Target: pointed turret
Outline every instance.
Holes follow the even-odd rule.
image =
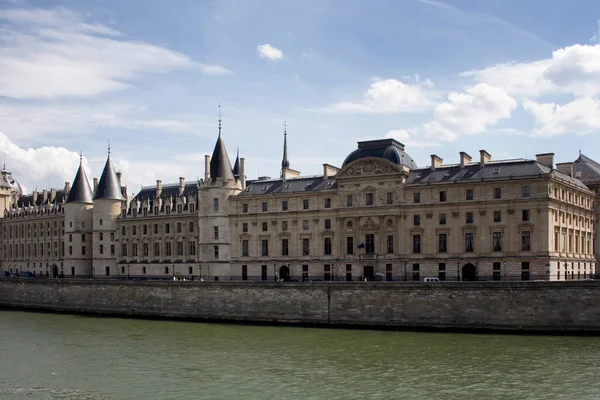
[[[210,176],[213,182],[215,182],[217,178],[221,178],[225,180],[234,180],[233,172],[231,168],[231,163],[223,141],[221,137],[221,132],[222,128],[221,126],[222,122],[219,111],[219,134],[210,162]]]
[[[110,157],[110,147],[109,147],[107,160],[94,195],[94,200],[100,199],[115,200],[123,200],[120,183]]]
[[[287,155],[287,128],[285,120],[284,123],[284,143],[282,164],[282,169],[289,168],[289,163]]]
[[[240,163],[239,152],[239,148],[238,146],[237,152],[236,159],[234,163],[233,172],[233,174],[236,180],[238,180],[240,175]]]
[[[80,203],[93,204],[93,194],[87,177],[84,169],[82,165],[82,156],[80,153],[80,164],[72,185],[70,190],[68,194],[67,203]]]

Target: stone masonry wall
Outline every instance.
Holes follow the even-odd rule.
[[[402,283],[392,282],[370,283],[359,282],[345,283],[302,283],[204,282],[132,282],[89,280],[10,280],[0,280],[0,306],[73,312],[252,322],[319,324],[371,327],[509,330],[538,331],[600,332],[600,282],[592,281],[568,282],[486,282]]]

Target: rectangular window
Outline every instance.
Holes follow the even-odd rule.
[[[99,235],[99,240],[102,241],[103,241],[103,232],[100,232]]]
[[[248,223],[243,223],[242,226],[242,232],[244,232],[244,233],[248,232]]]
[[[329,209],[327,208],[331,208],[331,198],[325,198],[324,201],[324,208]]]
[[[530,278],[530,263],[528,262],[522,262],[521,269],[521,280],[529,280]]]
[[[146,267],[144,267],[146,266],[142,267],[142,273],[145,274],[146,274]]]
[[[325,228],[326,230],[330,230],[331,228],[331,220],[329,219],[325,219]]]
[[[521,251],[531,251],[531,235],[530,231],[525,231],[521,232]],[[557,240],[558,235],[555,235],[555,240]],[[557,245],[555,242],[555,247],[556,249]]]
[[[282,203],[282,211],[287,211],[288,209],[288,202],[287,200],[283,200]]]
[[[493,222],[497,223],[501,222],[501,211],[494,211],[493,214]]]
[[[473,224],[473,212],[467,212],[466,215],[466,224]]]
[[[307,199],[303,199],[303,208],[304,210],[308,210],[309,208],[309,200]]]
[[[374,196],[373,193],[366,193],[365,198],[365,205],[370,206],[372,206],[374,203],[373,198],[374,200]]]
[[[309,221],[307,220],[303,220],[303,230],[308,230],[309,228]]]
[[[139,256],[138,255],[138,248],[137,243],[133,243],[132,246],[132,255],[135,257]]]
[[[501,280],[501,263],[499,262],[493,262],[493,279],[494,281],[498,281]]]
[[[287,231],[288,229],[288,222],[286,221],[282,221],[282,231]]]
[[[262,202],[262,210],[263,212],[267,212],[268,210],[268,202]]]
[[[347,237],[347,254],[350,255],[354,254],[354,250],[353,237]]]
[[[242,256],[246,257],[249,256],[249,241],[247,240],[242,240]]]
[[[122,248],[121,252],[122,252],[121,256],[123,257],[127,257],[127,244],[125,243],[122,244]]]
[[[213,236],[215,240],[218,240],[219,238],[219,227],[217,226],[213,226]]]
[[[304,281],[308,281],[309,279],[309,266],[307,265],[302,265],[302,280]]]
[[[414,215],[413,218],[413,225],[416,226],[420,226],[420,215]]]
[[[169,274],[169,267],[167,266],[165,267],[164,268],[164,272],[165,274]]]
[[[182,233],[182,226],[181,222],[177,222],[176,229],[177,227],[177,233]]]
[[[166,242],[166,256],[171,256],[172,254],[172,243],[170,242]]]
[[[267,265],[261,265],[261,280],[266,281],[268,278]]]
[[[332,278],[331,272],[331,268],[330,264],[325,264],[324,267],[323,272],[324,270],[324,280],[327,281],[331,281],[331,276]]]
[[[447,251],[447,234],[443,233],[440,233],[439,236],[438,241],[439,239],[438,252],[441,253],[446,253]]]
[[[502,251],[502,232],[492,232],[493,247],[493,251],[498,252]]]
[[[446,191],[440,191],[439,194],[439,201],[442,202],[446,202]]]
[[[177,242],[177,255],[179,256],[183,256],[183,242]],[[219,246],[214,246],[217,247]]]
[[[413,264],[412,273],[413,273],[412,280],[415,281],[420,281],[420,264],[416,263]]]
[[[473,189],[466,189],[465,196],[466,200],[468,201],[472,201],[474,198],[474,194]]]
[[[110,246],[110,253],[111,255],[115,255],[115,246],[116,245],[112,244]]]
[[[165,234],[170,234],[170,224],[166,223],[168,224],[165,224],[164,228]]]
[[[346,281],[352,281],[352,264],[346,264]]]
[[[346,198],[346,205],[347,207],[351,207],[353,204],[353,199],[352,195],[347,195]]]
[[[242,206],[242,212],[244,213],[248,213],[248,205],[247,203],[243,203]]]
[[[421,193],[417,192],[413,194],[413,202],[416,203],[420,203],[420,194]]]
[[[528,186],[522,186],[522,197],[527,198],[531,197],[530,196],[530,187]]]
[[[242,280],[248,280],[248,269],[247,265],[242,265]]]
[[[324,255],[331,255],[332,253],[332,247],[331,238],[324,238]]]
[[[268,231],[268,223],[266,222],[262,222],[262,231],[264,232]]]
[[[467,232],[469,233],[465,233],[465,252],[474,252],[474,234],[471,232]]]
[[[86,255],[86,247],[84,246],[81,247],[81,252],[82,256],[85,255]],[[43,253],[43,250],[42,251]]]
[[[302,254],[305,255],[303,256],[310,255],[310,239],[306,238],[303,238],[302,241]]]
[[[389,254],[393,254],[394,252],[394,236],[392,235],[388,235],[387,238],[387,246],[386,246],[388,255]]]
[[[213,249],[214,254],[214,258],[215,260],[219,259],[219,246],[214,246]]]
[[[188,225],[190,226],[188,227],[189,233],[193,233],[195,229],[194,226],[195,225],[194,222],[190,221]]]
[[[143,243],[143,256],[146,257],[148,256],[148,243]]]
[[[110,276],[110,268],[109,266],[105,266],[105,274],[106,276]]]
[[[391,264],[386,264],[386,281],[392,281],[393,279],[393,265]]]
[[[281,246],[282,256],[288,256],[289,254],[289,252],[288,239],[282,239],[281,242]]]
[[[417,254],[421,253],[421,235],[416,234],[414,235],[413,236],[413,253]]]
[[[192,240],[190,240],[189,243],[189,255],[191,256],[195,256],[196,254],[196,242]]]
[[[218,198],[214,198],[213,201],[213,209],[215,213],[218,212],[219,212],[219,200]]]
[[[147,235],[147,225],[145,224],[142,226],[143,230],[143,235]]]
[[[71,255],[73,254],[72,247],[73,246],[69,246],[68,248],[68,252],[70,256]]]
[[[126,227],[124,226],[122,226],[121,231],[121,235],[124,236],[125,236],[126,232]]]
[[[394,202],[393,192],[387,192],[386,197],[386,201],[388,205],[392,205]]]
[[[375,252],[375,242],[374,235],[372,234],[368,234],[364,236],[366,240],[365,242],[366,254],[374,254]]]
[[[261,241],[261,255],[264,256],[268,256],[269,251],[268,250],[268,240],[264,239],[262,240]]]
[[[528,210],[522,210],[522,221],[530,221],[530,211]]]
[[[497,187],[495,188],[493,188],[493,198],[496,199],[501,199],[501,188]]]
[[[439,224],[442,225],[446,225],[446,215],[445,213],[441,213],[440,215],[439,213]]]

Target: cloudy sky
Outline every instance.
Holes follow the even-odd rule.
[[[324,162],[340,166],[359,140],[392,137],[401,141],[419,166],[427,166],[430,154],[438,154],[447,163],[457,162],[460,150],[476,156],[479,149],[486,149],[495,158],[533,158],[536,153],[555,152],[557,162],[575,159],[579,150],[600,162],[600,4],[597,0],[541,1],[517,0],[285,0],[185,0],[171,1],[71,0],[0,0],[0,148],[6,155],[6,166],[28,190],[64,185],[65,180],[73,180],[82,150],[89,177],[100,175],[110,139],[113,159],[132,192],[159,179],[175,183],[180,175],[190,181],[203,176],[203,154],[211,154],[217,134],[217,104],[222,104],[223,136],[233,162],[237,146],[245,159],[248,178],[259,175],[278,176],[281,160],[284,120],[287,124],[291,167],[305,174],[320,174]]]

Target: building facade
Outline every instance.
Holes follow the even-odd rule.
[[[600,188],[600,165],[582,154],[575,162],[554,165],[553,154],[539,154],[535,160],[495,160],[483,149],[475,161],[463,151],[457,164],[442,164],[442,159],[432,154],[430,166],[419,169],[400,143],[392,139],[360,142],[339,168],[324,163],[321,176],[303,176],[289,165],[286,134],[280,178],[263,177],[246,182],[244,160],[237,155],[233,168],[222,138],[219,120],[219,134],[212,156],[206,156],[204,179],[187,183],[182,176],[177,183],[144,187],[130,199],[109,156],[100,178],[91,187],[81,164],[72,185],[66,183],[64,189],[24,195],[8,171],[2,170],[0,201],[6,212],[0,223],[2,257],[0,270],[10,273],[50,277],[99,277],[165,279],[190,278],[208,280],[389,280],[422,281],[426,276],[447,280],[559,280],[588,279],[596,275],[598,248],[594,235],[598,216],[597,198]]]

